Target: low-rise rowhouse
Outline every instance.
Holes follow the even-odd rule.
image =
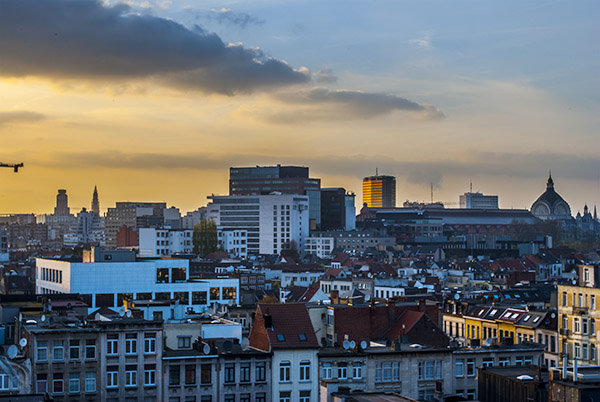
[[[272,353],[272,369],[271,373],[272,397],[274,401],[291,402],[310,402],[318,399],[319,391],[318,353],[319,345],[305,304],[258,304],[250,337],[250,346],[259,350]]]
[[[164,361],[165,375],[162,380],[164,384],[165,393],[163,401],[178,402],[264,402],[271,401],[271,354],[243,346],[231,340],[208,340],[202,341],[198,339],[192,345],[182,344],[176,349],[166,349],[163,357]]]
[[[162,401],[162,385],[159,380],[162,376],[162,322],[145,320],[127,315],[121,315],[108,310],[99,312],[92,319],[83,319],[74,315],[60,316],[48,314],[35,316],[23,317],[22,334],[27,341],[23,352],[31,361],[33,392],[50,394],[54,401],[99,401],[122,402],[130,400]]]

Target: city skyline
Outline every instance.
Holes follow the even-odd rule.
[[[0,134],[3,139],[2,163],[26,163],[16,174],[7,169],[1,171],[0,213],[51,212],[57,188],[67,188],[72,213],[89,206],[94,185],[98,186],[102,211],[117,201],[165,201],[185,212],[207,204],[206,196],[227,194],[228,167],[283,164],[309,166],[312,177],[322,178],[322,187],[343,187],[357,194],[356,205],[361,208],[361,178],[378,172],[397,177],[397,201],[430,201],[430,185],[434,184],[434,200],[453,203],[474,184],[473,191],[499,195],[500,208],[528,208],[544,190],[548,171],[552,170],[558,192],[570,203],[574,215],[587,203],[591,209],[600,199],[600,160],[597,155],[599,113],[597,68],[599,59],[592,40],[600,33],[594,18],[600,10],[597,2],[506,2],[495,4],[430,2],[424,3],[384,2],[375,7],[352,1],[343,3],[310,1],[278,3],[269,1],[187,3],[179,0],[130,3],[129,8],[102,3],[52,0],[47,9],[32,1],[6,1],[0,14],[0,50],[5,57],[0,65]],[[21,35],[22,25],[28,28],[29,36]],[[91,32],[107,33],[97,38]]]

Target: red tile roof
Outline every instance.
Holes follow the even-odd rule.
[[[259,304],[258,309],[263,318],[263,326],[266,317],[271,316],[272,327],[267,328],[267,334],[271,350],[276,349],[299,348],[311,348],[319,346],[308,312],[304,304]]]

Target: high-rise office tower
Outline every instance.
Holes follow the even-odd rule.
[[[68,197],[65,189],[59,189],[56,198],[56,206],[54,210],[54,214],[57,215],[67,215],[71,212],[68,206]]]
[[[235,167],[230,168],[229,195],[266,195],[276,192],[284,194],[292,194],[307,195],[309,199],[309,210],[310,230],[320,228],[321,220],[321,199],[320,190],[321,184],[320,179],[313,178],[309,178],[309,167],[287,166],[275,165],[277,166]]]
[[[369,208],[394,208],[396,205],[396,178],[393,176],[377,175],[375,176],[365,177],[363,180],[363,203],[366,203]]]
[[[99,200],[98,196],[97,187],[95,186],[93,194],[93,197],[91,207],[91,212],[96,214],[99,215],[100,213],[99,204]]]
[[[349,193],[343,188],[321,188],[321,230],[354,230],[356,218],[355,199],[354,193]]]

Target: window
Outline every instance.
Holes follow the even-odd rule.
[[[494,366],[494,359],[492,358],[484,358],[482,364],[483,367],[490,367]]]
[[[257,362],[255,366],[255,382],[262,382],[266,380],[266,363],[264,362]]]
[[[279,402],[290,402],[291,400],[291,391],[280,391],[279,396]]]
[[[582,321],[582,333],[584,334],[588,334],[588,320],[587,318],[583,318]]]
[[[246,393],[247,394],[242,394],[241,393],[239,402],[250,402],[251,400],[250,394]]]
[[[353,376],[352,374],[353,379],[361,379],[362,377],[362,363],[360,362],[354,362],[353,365],[352,372]]]
[[[201,384],[211,384],[212,370],[212,365],[210,364],[201,364]]]
[[[573,321],[573,328],[574,333],[580,333],[580,322],[578,318],[574,318]]]
[[[310,381],[310,361],[301,361],[300,364],[300,381]]]
[[[152,354],[156,353],[156,334],[154,333],[145,333],[144,336],[144,353],[147,354]]]
[[[96,373],[92,372],[86,372],[85,375],[85,392],[88,393],[92,393],[96,392]]]
[[[138,353],[137,352],[137,334],[133,333],[131,334],[126,334],[126,338],[125,351],[126,355],[130,355]]]
[[[594,344],[592,344],[594,343],[590,344],[590,354],[589,359],[593,362],[594,362],[596,358],[595,359],[596,353],[596,348]]]
[[[256,394],[255,395],[255,402],[266,402],[266,393],[258,393]]]
[[[464,359],[457,359],[455,363],[455,376],[458,377],[464,377]]]
[[[515,365],[518,366],[524,365],[523,364],[523,356],[516,356],[515,359]]]
[[[235,402],[235,394],[225,394],[224,397],[224,402]]]
[[[218,287],[211,287],[210,290],[210,299],[213,300],[220,300],[220,288]]]
[[[128,365],[126,366],[125,377],[125,386],[128,387],[133,387],[137,386],[137,367],[134,365]]]
[[[186,364],[185,367],[185,384],[188,385],[192,385],[196,384],[196,365],[194,364]]]
[[[96,343],[94,339],[86,339],[85,342],[85,359],[88,360],[92,360],[96,359]]]
[[[347,379],[348,373],[347,363],[343,362],[338,362],[337,366],[338,372],[338,376],[337,374],[338,379]]]
[[[106,349],[106,354],[109,355],[117,355],[118,353],[118,334],[108,334],[107,336]]]
[[[52,392],[55,394],[60,394],[64,393],[64,385],[63,374],[61,373],[54,373],[53,376],[52,388]]]
[[[69,393],[79,393],[80,391],[80,382],[79,373],[70,373],[69,376]]]
[[[36,381],[36,392],[42,394],[46,393],[48,391],[47,386],[47,374],[37,374]]]
[[[574,346],[574,350],[575,358],[579,359],[580,357],[581,359],[581,348],[579,343],[575,343]]]
[[[180,366],[178,365],[173,365],[169,367],[169,385],[180,385]]]
[[[299,393],[299,402],[309,402],[311,401],[310,397],[311,395],[311,391],[309,390],[301,390]]]
[[[391,381],[392,377],[392,364],[390,363],[384,363],[383,366],[383,381]]]
[[[594,336],[596,336],[595,319],[590,319],[590,330],[589,335]]]
[[[46,341],[38,341],[37,343],[36,356],[38,362],[44,362],[48,360],[48,342]]]
[[[64,341],[62,340],[56,340],[54,341],[53,342],[53,346],[52,357],[53,361],[63,361],[64,359]]]
[[[241,363],[240,366],[240,382],[250,382],[250,363]]]
[[[155,386],[156,384],[156,365],[154,364],[146,364],[144,367],[144,385],[147,386]]]
[[[191,336],[179,336],[178,339],[178,348],[181,349],[190,349],[191,347]]]
[[[475,376],[475,363],[474,359],[467,359],[467,376]]]
[[[588,344],[584,343],[582,347],[582,359],[584,360],[588,360]]]
[[[222,292],[222,299],[225,300],[234,300],[236,299],[237,289],[234,287],[223,287]]]
[[[280,370],[280,382],[289,382],[290,380],[291,363],[288,361],[282,361],[279,368]]]
[[[202,291],[198,292],[192,292],[192,304],[195,305],[203,305],[207,304],[207,292],[205,291]]]
[[[591,309],[595,310],[596,309],[595,296],[596,295],[592,295],[590,296],[591,298]]]
[[[118,366],[111,366],[107,367],[107,376],[106,387],[109,388],[117,388],[118,386]]]
[[[227,363],[229,364],[225,364],[224,381],[226,383],[234,383],[235,381],[235,364],[231,363]]]
[[[322,368],[322,378],[325,379],[331,379],[332,377],[332,364],[327,362],[328,363],[323,363]]]

